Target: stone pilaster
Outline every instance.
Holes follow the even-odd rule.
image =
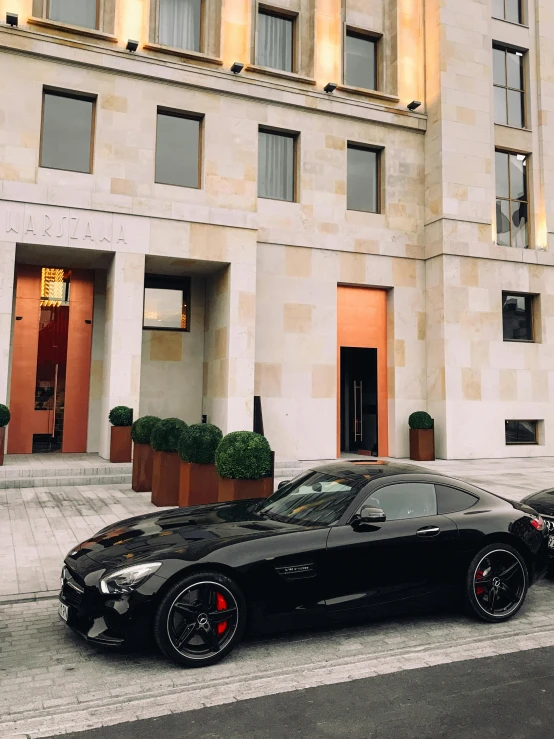
[[[7,403],[9,391],[9,373],[12,323],[15,257],[15,243],[5,242],[0,242],[0,403]]]

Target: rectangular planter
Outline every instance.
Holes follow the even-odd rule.
[[[180,460],[180,469],[179,506],[184,507],[196,505],[214,503],[218,502],[219,482],[219,478],[214,464],[206,464],[186,463]]]
[[[3,466],[4,462],[5,439],[5,434],[6,430],[5,427],[0,427],[0,466]]]
[[[219,490],[218,501],[223,502],[248,499],[253,498],[262,498],[269,497],[273,492],[273,488],[274,482],[273,477],[267,477],[254,480],[244,479],[239,479],[219,478]]]
[[[152,495],[151,500],[154,505],[159,506],[177,506],[179,502],[180,459],[177,452],[167,452],[153,451],[152,488]]]
[[[148,492],[152,491],[153,459],[154,452],[150,444],[141,444],[135,443],[133,449],[132,484],[132,489],[136,492]]]
[[[131,426],[112,426],[110,438],[110,463],[127,463],[131,462],[132,456]]]
[[[417,461],[435,461],[434,435],[434,429],[428,429],[424,430],[420,429],[410,429],[410,459]]]

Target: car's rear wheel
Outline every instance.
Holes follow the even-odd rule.
[[[228,654],[241,639],[246,621],[246,604],[240,589],[232,579],[220,573],[207,571],[196,573],[184,578],[171,587],[161,600],[154,619],[154,635],[157,643],[163,653],[178,664],[189,667],[201,667],[217,663]]]
[[[466,580],[466,606],[470,613],[487,622],[503,622],[514,616],[522,606],[528,590],[528,574],[525,561],[518,551],[508,544],[490,544],[477,553],[469,567]]]

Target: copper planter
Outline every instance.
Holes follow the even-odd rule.
[[[5,431],[6,431],[5,427],[0,427],[0,466],[3,466],[4,462],[5,439]]]
[[[179,506],[184,507],[196,505],[214,503],[218,502],[219,486],[219,478],[214,464],[204,464],[188,463],[181,461],[180,468]]]
[[[137,492],[150,492],[152,489],[153,460],[154,452],[150,444],[141,444],[135,443],[133,449],[132,485],[132,489]]]
[[[416,461],[435,461],[434,435],[434,429],[410,429],[410,459]]]
[[[223,502],[256,498],[262,498],[269,497],[273,492],[274,481],[272,476],[253,480],[249,479],[232,479],[219,477],[219,488],[218,501]]]
[[[112,426],[110,440],[110,463],[127,463],[131,462],[132,456],[131,426]]]
[[[154,505],[159,506],[179,506],[179,500],[180,465],[181,461],[177,452],[167,452],[153,451],[152,479],[152,495],[151,500]]]

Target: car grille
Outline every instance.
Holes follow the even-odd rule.
[[[549,534],[554,535],[554,518],[545,516],[542,513],[541,516],[542,517],[549,532]]]
[[[66,582],[62,590],[63,599],[71,606],[79,608],[81,605],[83,598],[83,593],[77,590],[72,587]]]

